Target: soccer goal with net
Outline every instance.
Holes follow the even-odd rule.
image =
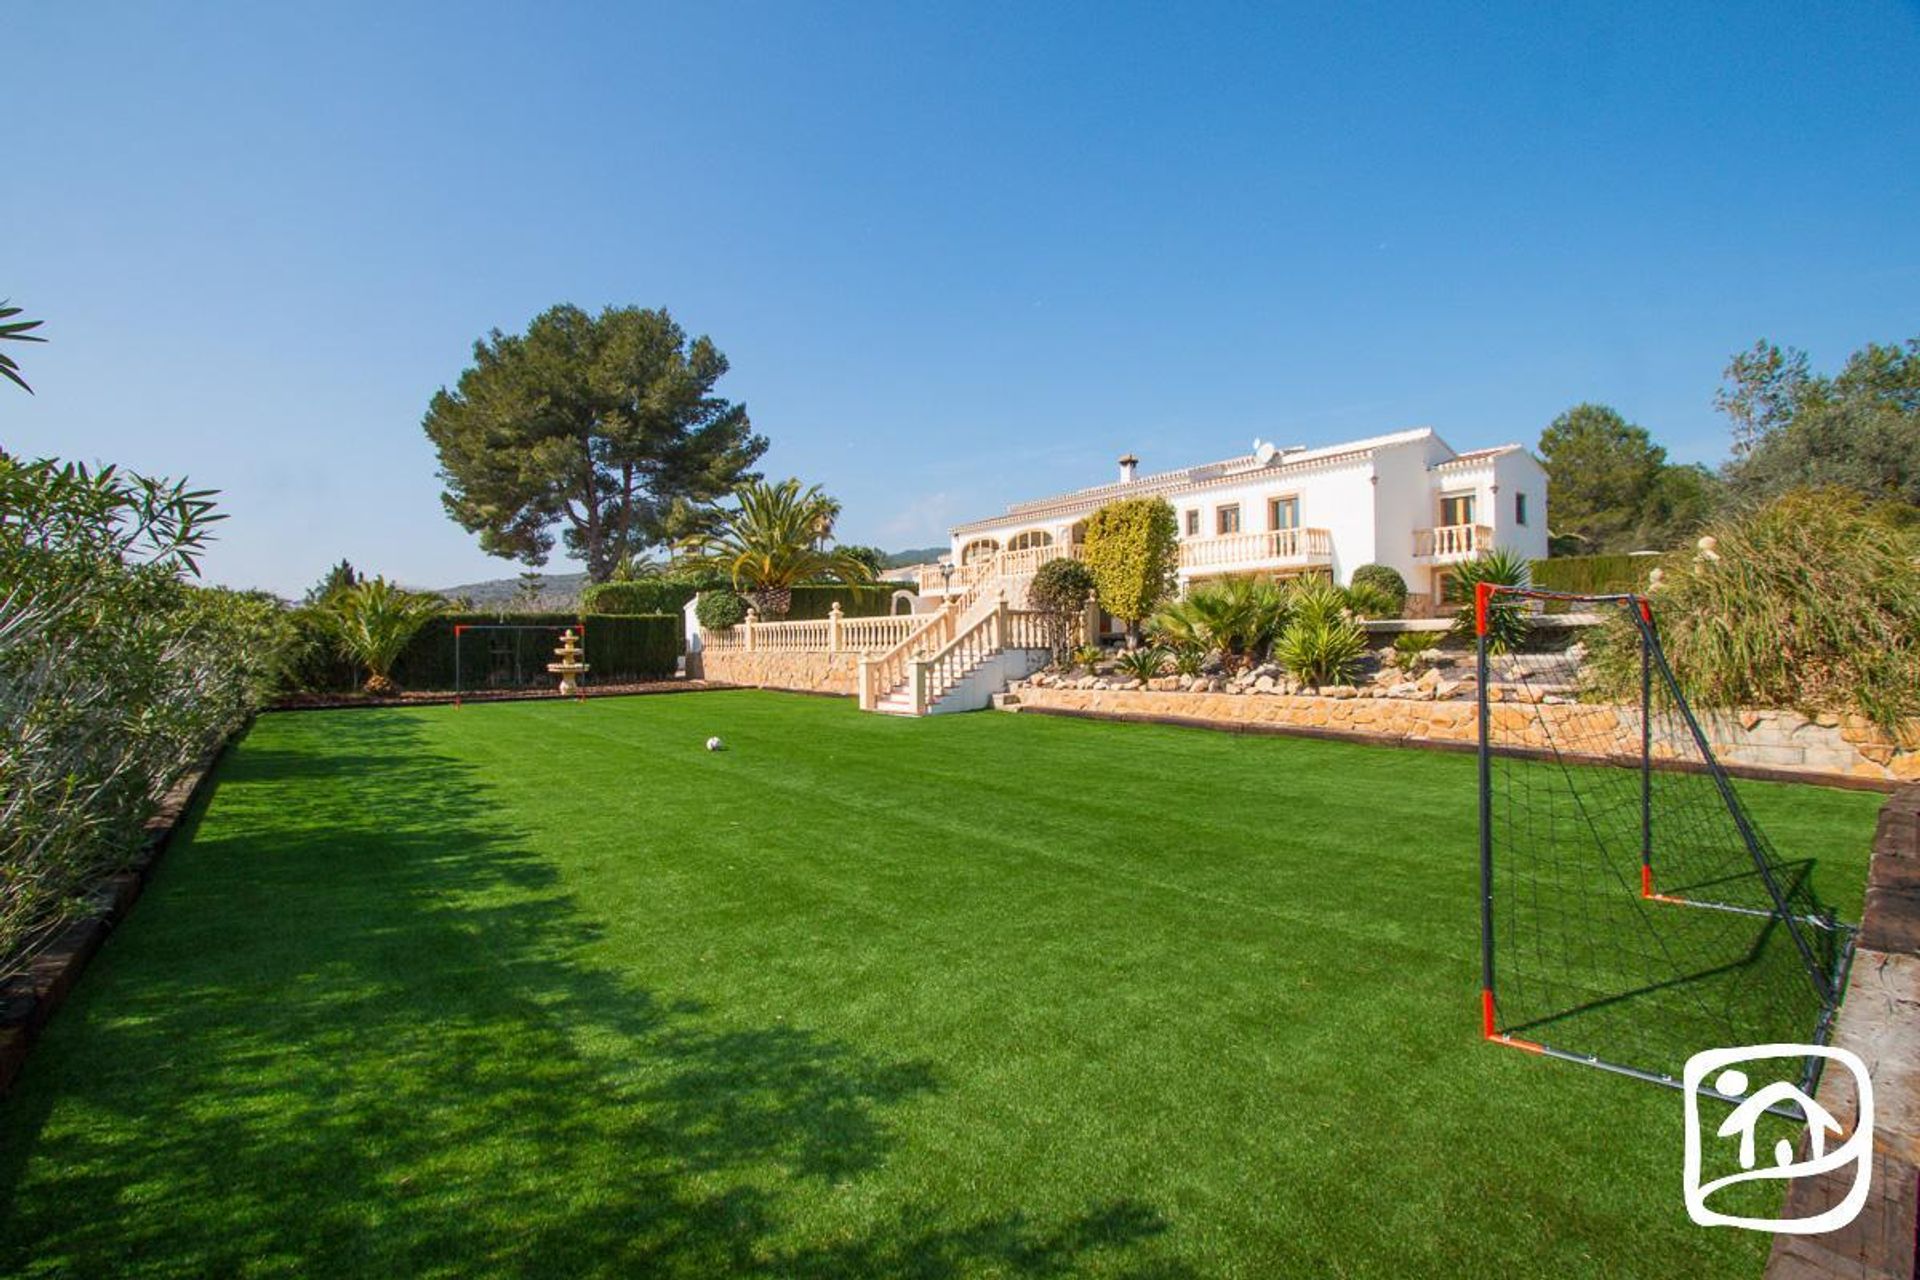
[[[453,690],[456,707],[471,696],[488,692],[521,691],[553,684],[555,677],[547,668],[555,659],[556,644],[566,632],[574,632],[582,659],[585,655],[586,631],[583,621],[563,623],[461,623],[453,625]]]
[[[1649,601],[1633,595],[1575,595],[1481,584],[1476,586],[1483,1029],[1489,1040],[1678,1087],[1687,1057],[1704,1049],[1763,1043],[1824,1044],[1844,983],[1853,933],[1815,898],[1808,861],[1782,858],[1753,821],[1667,663]],[[1513,652],[1501,644],[1525,613],[1549,607],[1600,615],[1592,651],[1577,642],[1558,652]],[[1809,1056],[1800,1086],[1811,1095],[1822,1060]]]

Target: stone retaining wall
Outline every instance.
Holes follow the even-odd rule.
[[[742,686],[857,696],[860,652],[753,651],[707,649],[701,655],[702,677],[709,682]]]
[[[1360,696],[1351,688],[1338,691],[1343,696],[1047,687],[1021,684],[1007,701],[1023,708],[1149,719],[1167,719],[1222,726],[1331,731],[1395,741],[1470,744],[1477,741],[1476,704],[1469,700],[1426,700]],[[1897,745],[1862,717],[1825,715],[1811,718],[1792,711],[1767,710],[1710,714],[1702,718],[1702,728],[1723,764],[1886,783],[1920,780],[1920,731],[1909,733],[1906,746]],[[1558,739],[1590,742],[1609,733],[1618,741],[1617,754],[1638,752],[1639,720],[1636,709],[1578,704],[1497,706],[1495,727],[1517,746],[1536,733],[1535,747],[1549,745],[1541,726],[1559,727]]]

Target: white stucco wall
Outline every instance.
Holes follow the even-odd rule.
[[[1431,527],[1437,516],[1437,499],[1428,467],[1432,450],[1427,442],[1417,442],[1374,451],[1376,479],[1370,516],[1374,525],[1374,562],[1394,568],[1413,587],[1424,574],[1414,556],[1415,529]]]
[[[1498,456],[1495,460],[1493,484],[1497,487],[1495,506],[1496,518],[1490,522],[1494,526],[1496,546],[1513,550],[1529,559],[1544,559],[1548,554],[1547,477],[1543,467],[1530,453],[1523,450]],[[1524,526],[1517,524],[1514,496],[1523,492],[1527,498],[1527,522]]]

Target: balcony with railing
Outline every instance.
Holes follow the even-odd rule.
[[[1323,528],[1292,528],[1183,539],[1180,545],[1180,572],[1189,577],[1235,572],[1331,566],[1332,556],[1330,531]]]
[[[1493,527],[1482,524],[1462,524],[1414,530],[1414,557],[1442,562],[1469,560],[1494,547]]]

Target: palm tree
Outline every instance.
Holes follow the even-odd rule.
[[[873,579],[868,565],[845,549],[830,547],[834,525],[841,506],[815,486],[802,489],[799,480],[791,478],[777,483],[751,482],[734,491],[736,507],[721,512],[712,529],[683,540],[682,551],[720,566],[765,619],[784,616],[790,608],[792,586],[821,579],[863,584]]]
[[[328,602],[339,647],[346,656],[366,667],[369,674],[364,687],[369,694],[388,695],[398,691],[390,673],[396,660],[423,625],[446,608],[446,602],[439,596],[408,592],[377,576],[336,593]]]

